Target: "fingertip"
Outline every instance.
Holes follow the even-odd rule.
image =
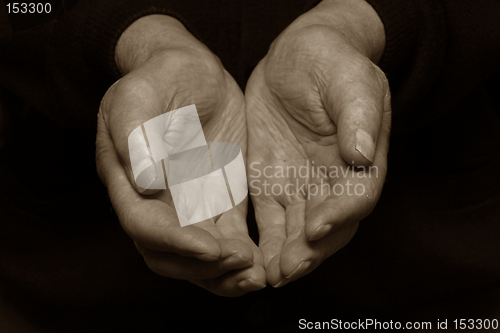
[[[236,253],[222,260],[220,264],[224,269],[231,270],[240,269],[245,268],[252,265],[252,261],[248,259],[237,253]]]
[[[267,285],[266,271],[263,266],[262,266],[258,264],[254,264],[254,269],[253,269],[251,274],[251,278],[256,281],[259,281],[264,284]]]
[[[161,190],[148,189],[145,189],[138,186],[135,186],[137,192],[142,195],[149,196],[157,193]]]
[[[203,245],[204,249],[199,249],[198,248],[199,252],[187,251],[186,252],[181,250],[177,251],[173,252],[177,254],[195,258],[200,260],[203,261],[211,262],[221,260],[221,254],[220,247],[215,246],[210,244],[204,246]]]
[[[221,260],[221,252],[220,247],[216,246],[211,246],[209,245],[210,248],[205,251],[194,254],[193,257],[194,257],[200,260],[205,261],[211,262]]]
[[[320,250],[318,252],[317,244],[308,242],[304,232],[299,237],[285,246],[282,252],[280,260],[280,271],[283,276],[290,280],[294,280],[301,276],[309,267],[312,263],[317,261],[321,256]]]
[[[239,288],[246,292],[253,291],[261,290],[267,286],[266,272],[264,268],[260,265],[254,264],[252,267],[245,270],[248,276],[237,284]]]
[[[308,232],[308,230],[306,230],[306,237],[307,235],[309,241],[316,241],[323,238],[324,237],[330,233],[332,229],[332,225],[328,224],[326,225],[321,225],[315,229],[311,232]]]
[[[302,260],[292,271],[292,272],[287,275],[286,278],[292,281],[298,278],[304,274],[311,265],[312,263],[312,261],[308,260]]]
[[[221,258],[229,257],[237,254],[244,260],[252,262],[254,258],[254,253],[252,249],[249,245],[238,239],[224,238],[218,239],[221,247]]]
[[[193,257],[203,261],[208,261],[208,262],[220,260],[220,256],[215,255],[208,253],[197,253],[199,254],[195,254]]]
[[[316,209],[312,210],[310,214],[306,216],[306,220],[304,230],[305,235],[308,241],[316,241],[324,237],[329,234],[333,231],[334,224],[332,224],[331,215],[331,211],[332,203],[326,201],[318,205]]]
[[[126,174],[130,183],[137,193],[141,194],[142,195],[149,196],[158,193],[162,189],[150,189],[149,187],[153,184],[156,179],[156,178],[151,180],[148,185],[145,183],[140,185],[144,185],[145,186],[140,186],[137,182],[134,176],[133,171],[130,164],[126,163],[122,159],[121,163],[123,167],[126,171]]]
[[[227,297],[239,297],[249,292],[261,290],[267,286],[266,273],[262,266],[254,264],[252,266],[242,269],[229,272],[215,279],[195,282],[215,294]]]
[[[350,165],[356,167],[366,167],[371,166],[374,160],[376,145],[371,135],[365,129],[357,129],[354,136],[351,131],[347,134],[342,136],[340,142],[340,149],[341,155],[345,162]]]
[[[275,288],[279,288],[284,286],[290,282],[290,280],[286,278],[283,278],[275,284],[273,284],[271,285]]]
[[[239,288],[244,292],[258,291],[266,287],[266,284],[262,283],[263,282],[253,280],[252,278],[248,278],[248,279],[243,280],[238,283],[237,286]]]
[[[383,106],[383,96],[381,91],[377,87],[380,85],[372,80],[368,80],[368,82],[357,82],[355,86],[343,96],[339,97],[343,100],[338,103],[337,111],[332,113],[338,117],[332,117],[336,122],[338,130],[338,138],[341,155],[348,164],[359,167],[364,166],[369,166],[373,163],[375,156],[377,143],[382,120]]]
[[[281,273],[280,268],[280,256],[279,254],[277,255],[271,259],[266,267],[266,278],[269,284],[276,288],[279,283],[285,278]]]
[[[363,129],[358,129],[356,132],[355,150],[366,160],[370,166],[373,162],[375,154],[375,141],[369,133]]]
[[[207,231],[191,225],[186,227],[174,228],[171,230],[172,234],[171,240],[175,241],[174,247],[179,249],[181,251],[173,251],[180,254],[191,256],[203,261],[216,261],[222,259],[222,250],[221,245],[217,239],[215,238]],[[180,249],[184,248],[189,243],[190,253],[186,253]]]
[[[275,288],[279,288],[284,286],[293,281],[294,281],[299,278],[308,270],[312,263],[311,261],[307,260],[302,260],[294,269],[277,283],[272,286]]]

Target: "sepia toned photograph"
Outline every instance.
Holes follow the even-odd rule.
[[[72,0],[20,2],[0,1],[0,333],[228,332],[261,333],[316,331],[494,332],[500,330],[500,6],[499,0]]]

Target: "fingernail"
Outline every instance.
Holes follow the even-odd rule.
[[[298,277],[304,273],[309,267],[311,265],[311,261],[303,261],[285,278],[291,280],[292,280],[297,277]]]
[[[220,260],[220,258],[219,256],[215,256],[207,253],[202,253],[204,254],[198,254],[194,257],[203,261],[208,261],[208,262]]]
[[[375,146],[374,142],[372,138],[366,131],[362,129],[358,129],[356,133],[356,150],[364,157],[371,162],[373,162],[375,151]]]
[[[275,288],[279,288],[287,284],[290,280],[286,278],[284,278],[278,282],[278,283],[272,286]]]
[[[320,239],[324,237],[329,233],[332,228],[332,227],[329,223],[328,225],[324,225],[320,226],[316,229],[316,231],[309,239],[309,241],[315,241]]]
[[[274,288],[279,288],[289,283],[289,282],[303,274],[310,266],[312,261],[304,260],[288,275],[288,276],[280,280],[277,284],[273,285]]]
[[[256,281],[251,278],[249,278],[239,282],[237,286],[241,289],[244,290],[255,291],[260,290],[266,287],[267,286],[263,283]]]
[[[225,269],[232,269],[230,270],[243,268],[249,266],[252,262],[245,258],[239,254],[233,254],[228,257],[222,260],[220,264],[221,267]]]

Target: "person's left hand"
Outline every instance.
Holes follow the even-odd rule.
[[[252,73],[245,91],[249,139],[248,152],[248,174],[249,188],[254,204],[260,239],[259,246],[263,252],[268,282],[277,288],[311,272],[324,260],[347,244],[355,234],[359,222],[372,211],[380,196],[386,173],[390,126],[390,92],[384,73],[374,64],[380,57],[386,43],[383,28],[375,11],[363,1],[323,1],[317,7],[300,17],[274,41],[269,52]]]

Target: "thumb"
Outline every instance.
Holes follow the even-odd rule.
[[[337,130],[340,152],[345,161],[355,166],[364,166],[373,165],[381,172],[373,178],[365,178],[353,175],[339,182],[343,183],[350,182],[355,185],[361,185],[368,195],[339,196],[335,194],[330,195],[323,203],[316,207],[306,219],[305,234],[310,241],[319,239],[338,230],[347,224],[358,222],[365,217],[372,211],[380,197],[386,174],[391,122],[391,96],[388,84],[382,71],[373,64],[371,70],[366,67],[364,76],[359,76],[358,82],[349,80],[331,95],[338,98],[336,104],[330,103],[328,111],[338,126]]]
[[[382,122],[382,116],[385,109],[385,101],[390,94],[387,80],[383,72],[367,58],[360,55],[354,56],[350,54],[348,59],[343,59],[340,66],[335,66],[335,74],[330,76],[333,78],[325,88],[322,96],[328,113],[337,126],[337,134],[339,147],[341,155],[347,163],[356,166],[368,166],[373,163],[378,139]]]
[[[165,104],[164,97],[153,82],[145,78],[133,78],[125,77],[112,86],[104,98],[101,107],[104,122],[122,165],[126,171],[130,182],[140,194],[153,194],[159,190],[167,188],[166,175],[168,171],[168,164],[164,161],[168,156],[192,147],[200,146],[206,143],[196,109],[194,105],[172,112],[165,113],[169,108],[176,107],[173,103]]]

